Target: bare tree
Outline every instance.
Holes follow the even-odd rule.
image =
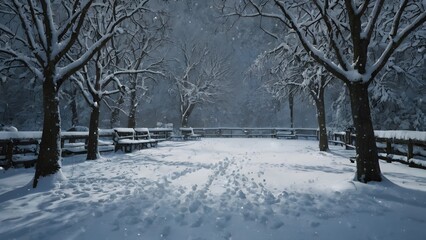
[[[60,169],[61,147],[60,143],[61,123],[58,94],[62,84],[86,64],[120,29],[120,24],[138,11],[144,10],[149,0],[124,2],[91,0],[83,1],[68,1],[64,0],[58,1],[43,0],[35,1],[30,0],[23,4],[21,0],[14,0],[10,1],[1,1],[0,6],[3,14],[10,20],[5,24],[0,24],[0,29],[3,39],[0,46],[1,60],[0,65],[12,67],[16,65],[27,67],[36,78],[43,81],[43,106],[44,114],[43,131],[33,184],[36,188],[40,178],[57,173],[61,173]],[[81,33],[88,16],[93,15],[93,7],[102,5],[110,5],[114,15],[109,20],[105,33],[93,41],[87,51],[83,52],[72,62],[68,61],[67,56],[76,42]],[[17,43],[12,45],[8,42]]]
[[[124,63],[128,68],[141,69],[146,69],[142,72],[133,74],[129,76],[127,85],[130,93],[128,119],[128,127],[133,128],[137,126],[136,115],[142,98],[146,97],[149,91],[149,82],[156,82],[157,77],[160,75],[164,77],[164,74],[162,70],[164,63],[164,59],[157,56],[159,55],[158,48],[167,40],[166,36],[167,30],[167,20],[162,12],[146,16],[133,19],[134,31],[128,35],[130,50],[124,57]]]
[[[76,77],[72,76],[72,79],[76,82],[83,94],[84,98],[89,105],[91,109],[88,144],[87,149],[87,160],[94,160],[99,158],[98,143],[98,133],[100,110],[100,104],[104,97],[114,94],[120,93],[124,93],[125,87],[120,82],[117,76],[123,74],[129,74],[124,71],[115,71],[109,75],[104,72],[105,63],[109,61],[103,59],[105,52],[101,51],[96,54],[94,61],[95,68],[94,73],[92,78],[87,65],[81,70],[76,73]],[[114,81],[116,84],[117,88],[111,90],[106,88]]]
[[[78,109],[79,101],[78,94],[79,90],[77,86],[74,83],[70,82],[69,86],[63,87],[60,93],[61,100],[65,100],[66,102],[66,107],[64,108],[69,108],[71,112],[71,125],[72,127],[80,125],[80,115]]]
[[[105,104],[111,112],[110,123],[110,128],[112,128],[120,126],[120,114],[123,110],[122,109],[122,105],[123,105],[125,101],[124,99],[124,95],[120,94],[116,99],[114,98],[105,98],[104,101]]]
[[[127,23],[126,28],[121,31],[119,35],[115,35],[112,40],[97,52],[91,61],[73,76],[73,78],[82,91],[85,98],[92,110],[90,119],[87,160],[95,160],[99,158],[98,143],[98,133],[100,110],[100,106],[104,97],[119,93],[124,94],[127,90],[132,96],[136,89],[130,89],[123,86],[120,80],[120,76],[125,76],[130,79],[137,78],[138,74],[163,74],[154,70],[154,67],[163,61],[162,60],[149,64],[141,64],[144,55],[147,51],[149,43],[137,37],[140,35],[145,36],[144,29],[149,27],[138,24],[130,26],[130,24],[137,22],[132,18],[133,22]],[[105,27],[112,16],[112,11],[109,16],[107,6],[98,6],[93,10],[97,13],[93,19],[90,18],[90,23],[86,32],[94,32],[100,35],[104,35],[106,30]],[[98,38],[98,36],[90,34],[84,35],[79,44],[82,46],[86,43]],[[146,46],[142,49],[139,49],[140,45]]]
[[[290,0],[285,1],[275,0],[260,1],[252,0],[247,0],[236,9],[232,3],[230,16],[258,17],[273,19],[283,26],[291,28],[297,35],[300,42],[307,53],[330,73],[345,83],[349,90],[353,121],[356,129],[357,137],[357,166],[356,179],[361,182],[378,181],[382,179],[378,158],[371,115],[368,87],[385,66],[392,55],[410,34],[423,25],[426,20],[426,11],[422,0],[415,1],[401,0],[400,2],[379,0],[373,1],[368,0],[364,1],[347,0],[341,1],[317,0],[303,2]],[[376,57],[371,54],[379,44],[384,46]],[[332,52],[325,52],[320,49],[326,49]],[[224,10],[228,9],[225,5]]]
[[[196,44],[183,44],[181,47],[181,58],[177,60],[179,64],[179,68],[178,72],[173,73],[173,78],[176,84],[180,102],[181,124],[183,127],[188,126],[188,120],[196,105],[207,103],[213,103],[217,96],[224,92],[226,89],[226,83],[229,72],[229,66],[226,58],[218,55],[217,53],[212,53],[207,45]]]
[[[294,95],[300,95],[307,94],[315,104],[317,112],[317,121],[319,129],[319,147],[320,151],[328,151],[328,140],[326,124],[325,101],[325,90],[332,79],[324,70],[324,68],[315,64],[298,44],[290,45],[283,43],[271,51],[266,52],[258,56],[250,70],[262,75],[268,79],[264,85],[267,91],[274,98],[280,101],[287,98],[291,107],[293,104],[293,99]],[[292,116],[292,110],[290,112]]]

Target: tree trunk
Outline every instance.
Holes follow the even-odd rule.
[[[77,89],[74,88],[71,93],[72,94],[71,99],[72,97],[71,101],[70,106],[71,104],[71,111],[72,115],[71,120],[72,126],[76,126],[79,125],[78,111],[77,104],[76,96],[77,94]]]
[[[136,119],[137,103],[136,87],[135,85],[134,91],[131,92],[130,99],[130,105],[128,121],[128,127],[131,128],[135,128],[136,126]]]
[[[348,85],[350,95],[352,114],[356,135],[356,155],[357,169],[356,176],[358,181],[366,183],[370,181],[382,181],[375,138],[370,109],[368,91],[368,84],[353,83],[355,84]]]
[[[116,103],[118,105],[112,110],[111,115],[110,124],[110,128],[118,127],[120,122],[120,110],[121,106],[124,102],[124,98],[123,95],[120,95]]]
[[[181,123],[181,127],[187,127],[188,125],[188,120],[189,114],[184,114],[183,116],[182,114]]]
[[[181,126],[183,127],[187,127],[188,125],[188,119],[192,112],[195,106],[196,105],[192,104],[190,105],[186,108],[185,108],[186,110],[182,113],[181,118]]]
[[[33,188],[36,188],[40,177],[43,177],[54,174],[59,171],[61,167],[59,162],[61,158],[61,123],[59,105],[59,98],[57,94],[56,87],[57,87],[52,79],[46,78],[43,84],[43,104],[44,116],[42,136],[40,145],[40,149],[37,161],[33,183]]]
[[[294,128],[294,97],[292,93],[289,94],[289,100],[288,98],[289,103],[290,117],[290,127],[293,128]]]
[[[99,135],[99,131],[98,126],[99,128],[99,122],[100,108],[99,103],[101,102],[95,102],[95,106],[92,106],[92,110],[90,119],[89,132],[89,136],[87,146],[87,160],[95,160],[99,158],[98,143]]]
[[[326,124],[325,109],[324,96],[323,89],[321,93],[319,93],[318,99],[315,100],[317,112],[317,118],[319,130],[319,147],[320,151],[327,151],[329,150]]]

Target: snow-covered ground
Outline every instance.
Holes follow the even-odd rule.
[[[147,149],[129,154],[104,154],[103,159],[95,161],[84,161],[85,155],[64,158],[62,170],[67,179],[50,189],[42,187],[36,190],[28,188],[34,169],[13,169],[0,173],[0,239],[178,239],[226,239],[230,240],[261,239],[425,239],[426,233],[426,171],[395,163],[380,162],[385,179],[382,183],[363,184],[352,181],[356,167],[347,158],[355,153],[337,146],[327,153],[317,151],[317,141],[263,139],[204,139],[200,141],[178,142],[162,142],[158,148]]]

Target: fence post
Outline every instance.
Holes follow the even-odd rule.
[[[411,139],[409,139],[407,145],[408,149],[407,150],[407,161],[408,163],[409,159],[413,158],[413,143]]]
[[[13,142],[11,139],[7,144],[6,156],[6,160],[8,161],[9,166],[13,166]]]
[[[387,157],[386,155],[386,160],[389,164],[391,161],[391,157],[389,156],[392,152],[392,147],[391,142],[388,138],[386,141],[386,151]]]
[[[349,147],[348,144],[349,146],[352,142],[351,137],[351,132],[352,132],[350,128],[347,128],[345,132],[345,147],[348,151]]]

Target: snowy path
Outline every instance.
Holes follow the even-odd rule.
[[[205,139],[191,142],[164,142],[158,147],[128,154],[117,154],[105,155],[103,160],[84,162],[84,155],[64,159],[63,171],[68,179],[55,189],[47,191],[36,191],[19,188],[31,180],[33,170],[19,169],[0,173],[0,239],[195,239],[343,239],[423,239],[426,233],[426,171],[407,167],[399,164],[381,164],[384,174],[391,182],[365,185],[350,181],[354,174],[355,166],[348,161],[348,156],[354,153],[337,147],[328,153],[318,153],[315,141],[263,139]]]

